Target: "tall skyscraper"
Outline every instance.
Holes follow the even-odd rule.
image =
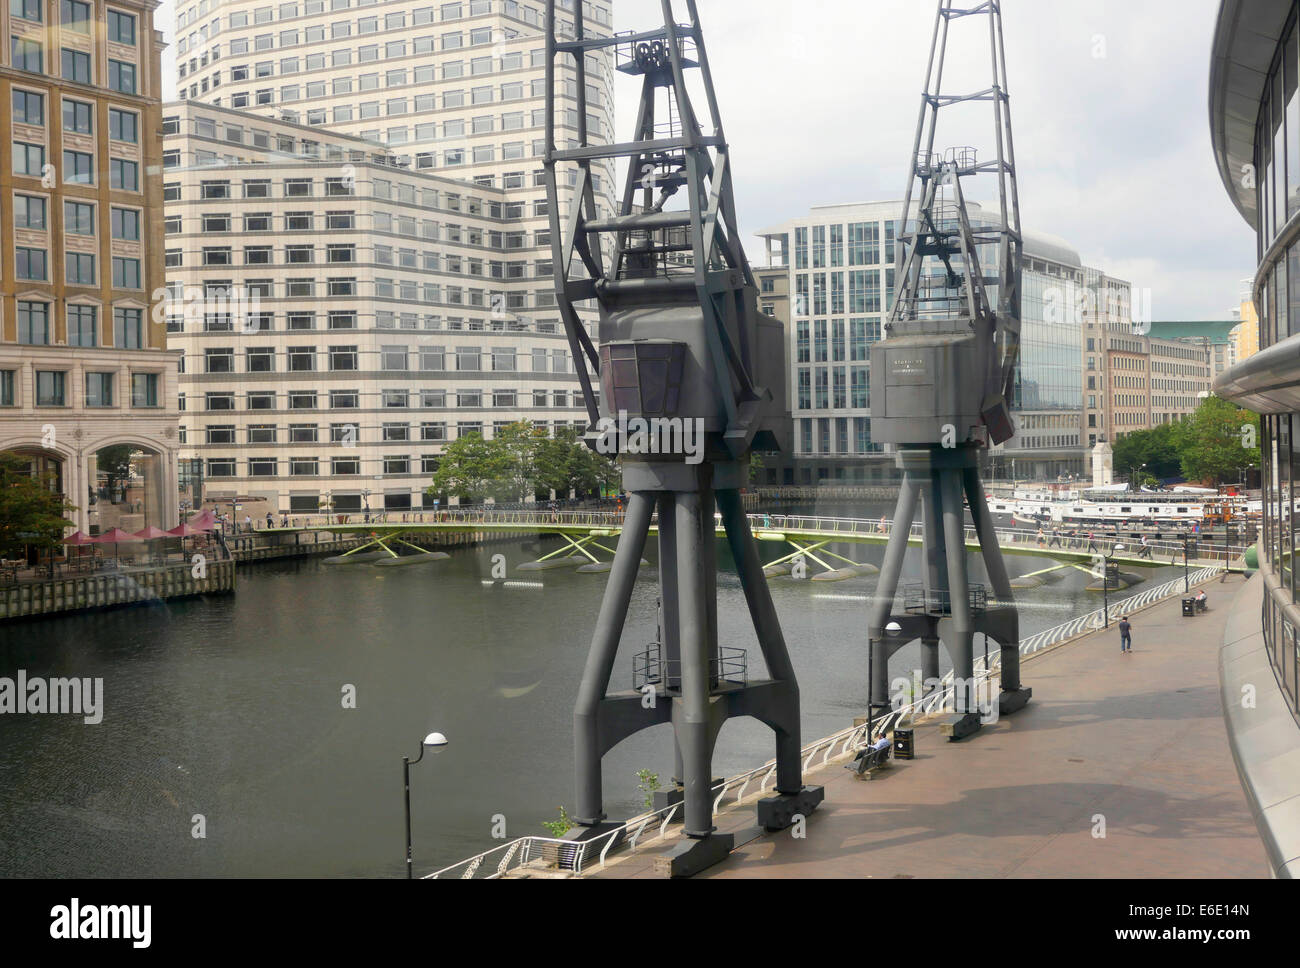
[[[0,207],[6,227],[0,252],[0,449],[20,453],[76,507],[71,517],[81,530],[175,525],[177,492],[176,361],[165,349],[165,326],[153,307],[163,279],[159,122],[161,35],[153,29],[153,1],[12,0],[0,13],[6,39],[0,58],[0,119],[12,147],[0,157]]]
[[[208,488],[265,498],[276,512],[316,510],[316,500],[354,511],[370,501],[393,510],[419,506],[442,449],[459,435],[526,419],[551,429],[586,421],[554,297],[547,199],[540,168],[545,114],[544,5],[498,0],[452,3],[301,0],[271,5],[245,0],[178,4],[177,75],[183,105],[168,106],[166,165],[169,281],[179,301],[198,290],[219,299],[253,294],[260,304],[250,332],[221,312],[172,312],[171,343],[185,348],[186,453],[201,460]],[[594,140],[613,140],[613,50],[590,58],[585,104]],[[612,34],[610,3],[584,3],[584,29],[588,35]],[[572,72],[559,72],[571,100],[559,123],[576,131],[579,101]],[[601,209],[612,209],[613,171],[607,166],[596,185]],[[238,414],[213,416],[212,402]],[[337,433],[357,449],[340,453]],[[573,196],[561,194],[561,213],[567,212]]]

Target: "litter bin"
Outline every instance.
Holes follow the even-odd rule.
[[[1182,615],[1185,617],[1195,617],[1195,598],[1184,598],[1181,600],[1182,604]]]
[[[914,732],[912,728],[907,728],[896,728],[893,732],[893,756],[897,759],[914,759]]]

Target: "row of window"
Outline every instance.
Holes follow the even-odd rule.
[[[46,123],[46,97],[44,93],[14,87],[11,92],[12,116],[14,123],[43,127]],[[90,135],[94,132],[95,104],[70,98],[62,98],[62,130],[70,133]],[[110,106],[108,110],[109,138],[113,141],[135,144],[139,143],[139,112]]]
[[[794,250],[796,271],[816,268],[875,265],[881,264],[881,228],[878,222],[861,222],[857,223],[796,227]],[[891,220],[884,223],[884,263],[894,263],[897,222]]]
[[[64,407],[73,405],[69,390],[69,372],[62,370],[35,370],[34,375],[34,407]],[[80,405],[89,408],[110,408],[118,406],[115,394],[117,373],[89,371],[84,374],[84,395]],[[134,373],[130,374],[130,407],[135,408],[155,408],[159,407],[159,373]],[[0,370],[0,406],[11,407],[21,405],[17,391],[17,370]]]
[[[16,304],[17,334],[19,344],[36,345],[51,345],[54,337],[51,303],[42,301],[18,300]],[[71,304],[66,307],[66,341],[68,346],[93,347],[100,345],[99,307],[93,305]],[[113,346],[122,349],[141,349],[147,344],[143,309],[114,307],[112,311],[113,327]]]
[[[528,320],[514,317],[515,311],[528,308],[528,293],[511,292],[504,294],[427,282],[420,284],[413,280],[396,280],[385,277],[376,277],[371,288],[375,299],[400,299],[404,301],[421,301],[426,304],[491,309],[501,328],[517,331],[527,327]],[[313,278],[290,278],[284,281],[283,298],[314,298],[317,293],[317,280]],[[326,295],[338,297],[354,297],[359,295],[357,281],[355,277],[333,277],[325,279],[323,288]],[[532,294],[534,308],[553,309],[556,303],[554,289],[545,289]],[[175,303],[184,303],[185,291],[182,283],[175,281],[169,284],[167,299]],[[257,284],[257,293],[272,296],[272,282],[267,280]],[[232,264],[219,258],[205,265],[224,267]]]
[[[844,320],[813,320],[811,330],[811,340],[809,321],[796,321],[796,363],[842,362],[849,360],[856,362],[870,360],[870,344],[881,339],[881,317],[859,318],[848,319],[848,338],[846,342],[846,326]]]
[[[13,197],[14,221],[15,228],[42,231],[49,230],[48,213],[49,199],[45,196],[16,193]],[[96,203],[64,199],[62,234],[92,237],[96,235]],[[140,241],[141,211],[137,209],[110,206],[111,239],[124,241]]]
[[[352,310],[329,310],[319,321],[316,313],[306,310],[285,312],[282,326],[277,326],[275,313],[231,305],[217,312],[196,302],[202,296],[186,293],[185,304],[179,305],[174,289],[169,289],[165,307],[167,332],[232,332],[237,329],[244,333],[269,332],[282,328],[289,331],[314,331],[320,322],[326,330],[345,330],[471,331],[478,332],[557,334],[560,324],[555,320],[494,319],[470,318],[423,313],[378,310],[372,314],[360,314]],[[203,292],[193,286],[193,293]]]
[[[20,176],[41,179],[44,185],[51,176],[58,177],[51,163],[47,172],[46,150],[45,145],[14,141],[12,145],[13,174]],[[65,148],[63,152],[62,184],[96,185],[96,172],[94,154]],[[109,187],[114,190],[140,192],[139,162],[116,158],[108,158]]]
[[[797,410],[819,409],[864,409],[870,407],[870,366],[854,366],[850,367],[802,367],[797,372]]]
[[[378,427],[364,426],[355,422],[330,424],[324,427],[314,424],[289,424],[285,429],[275,424],[252,424],[242,428],[244,441],[248,445],[277,444],[312,444],[324,442],[359,446],[365,443],[417,442],[441,442],[447,440],[447,423],[440,421],[423,421],[416,425],[405,423],[384,423]],[[240,429],[234,424],[210,424],[196,431],[205,445],[239,445]],[[568,421],[558,421],[555,426],[568,426]],[[502,403],[501,407],[514,406]],[[561,409],[568,409],[567,402]],[[367,431],[376,431],[373,435]]]
[[[855,269],[844,272],[823,272],[801,273],[795,276],[796,291],[792,307],[794,317],[809,316],[841,315],[845,313],[877,313],[891,309],[894,284],[894,268],[885,270],[885,290],[887,298],[882,299],[882,274],[880,269]],[[844,285],[847,274],[847,291]]]
[[[485,399],[497,400],[496,394],[519,394],[517,390],[484,391],[477,389],[457,389],[452,398],[444,387],[413,391],[404,389],[384,389],[364,394],[356,389],[320,391],[314,390],[291,390],[284,395],[287,411],[343,410],[362,410],[363,397],[375,396],[378,409],[420,409],[441,410],[453,406],[458,409],[486,409]],[[279,411],[280,395],[273,391],[248,391],[244,394],[246,411]],[[237,394],[233,391],[208,391],[203,394],[203,409],[209,412],[236,411]],[[534,390],[532,394],[534,408],[546,407],[543,397],[549,392],[552,407],[563,408],[569,398],[561,396],[559,391]],[[179,394],[179,410],[187,410],[187,396]],[[575,393],[572,398],[575,409],[579,407],[580,402]],[[510,406],[501,402],[500,407]]]
[[[51,282],[48,249],[30,246],[15,246],[15,278],[22,281]],[[67,285],[83,287],[99,287],[96,254],[67,251],[64,255],[64,281]],[[139,290],[144,288],[140,258],[113,256],[111,260],[111,283],[113,288]]]
[[[45,74],[45,50],[42,41],[20,36],[11,36],[11,52],[10,65],[15,69],[36,74]],[[59,52],[60,69],[58,75],[61,79],[88,85],[95,83],[92,74],[91,57],[88,52],[62,47]],[[107,61],[108,70],[107,85],[110,90],[126,94],[138,94],[136,64],[112,58]]]
[[[373,350],[368,348],[359,351],[356,346],[332,346],[325,350],[312,345],[300,345],[278,350],[274,347],[249,347],[243,350],[246,372],[277,372],[277,360],[285,372],[312,372],[318,369],[318,352],[326,354],[330,370],[357,369],[358,356],[378,355],[378,369],[387,372],[406,372],[414,370],[429,372],[520,372],[520,354],[515,347],[493,347],[487,352],[480,346],[461,346],[449,352],[444,346],[425,346],[385,345]],[[564,350],[548,350],[540,348],[531,352],[532,372],[553,373],[568,373],[568,352]],[[204,373],[236,373],[236,350],[232,347],[212,347],[203,349]]]
[[[883,449],[881,445],[872,443],[870,432],[870,419],[865,417],[837,417],[833,418],[798,418],[797,456],[865,454],[878,453]]]
[[[58,25],[63,28],[88,35],[92,34],[93,9],[91,4],[82,0],[60,0]],[[130,46],[136,46],[136,19],[135,15],[109,7],[106,12],[107,37],[110,42]],[[34,23],[44,23],[44,0],[10,0],[10,16]]]

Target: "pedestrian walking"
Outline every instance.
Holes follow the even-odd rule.
[[[887,520],[886,516],[882,515],[880,519],[879,526],[880,531],[882,534],[886,532],[887,528]]]
[[[1148,559],[1152,559],[1152,548],[1145,534],[1141,536],[1141,549],[1139,553],[1139,557]]]
[[[1046,543],[1046,538],[1043,529],[1040,527],[1037,532],[1036,540],[1039,547],[1044,547]]]
[[[266,514],[266,525],[267,529],[272,529],[274,526],[274,519],[272,513],[268,510]]]
[[[1062,547],[1061,538],[1059,530],[1054,528],[1047,546],[1049,548],[1053,546]]]
[[[251,533],[253,530],[253,522],[250,514],[246,513],[244,521],[244,528],[247,533]]]
[[[1091,552],[1099,552],[1094,541],[1094,535],[1090,530],[1087,534],[1087,544],[1086,551]]]
[[[1126,616],[1122,616],[1119,624],[1119,628],[1121,639],[1121,653],[1131,653],[1132,649],[1131,634],[1131,624]]]

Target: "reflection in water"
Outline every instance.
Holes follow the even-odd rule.
[[[316,561],[274,563],[241,569],[237,595],[10,625],[0,630],[0,675],[104,677],[103,724],[90,727],[74,716],[0,716],[0,876],[402,876],[401,756],[416,756],[420,737],[435,729],[448,734],[450,746],[411,770],[416,869],[428,870],[490,846],[494,815],[506,816],[508,837],[537,832],[572,796],[572,708],[605,578],[565,570],[528,574],[541,588],[493,582],[491,555],[504,552],[512,569],[539,554],[522,543],[456,551],[450,560],[400,569],[323,565]],[[786,577],[770,583],[801,685],[805,742],[843,728],[862,710],[866,664],[863,617],[875,577],[818,585]],[[606,807],[613,818],[639,808],[636,771],[650,768],[667,782],[672,770],[670,730],[664,725],[622,742],[605,760]],[[1023,635],[1052,626],[1097,605],[1081,573],[1069,568],[1054,585],[1024,591]],[[724,645],[748,649],[750,676],[766,674],[726,548],[720,548],[719,623]],[[611,689],[631,687],[632,655],[654,637],[658,589],[654,568],[645,568],[637,585]],[[714,764],[718,776],[752,768],[773,755],[771,734],[758,723],[742,719],[724,726]],[[879,563],[881,548],[844,546],[834,550]],[[1011,559],[1013,576],[1045,567],[1042,558]],[[920,664],[917,650],[893,660],[899,676]],[[905,577],[920,576],[914,551]],[[785,551],[765,543],[762,552],[773,559]],[[978,562],[972,560],[972,581],[984,580]],[[207,836],[191,836],[200,815]],[[355,709],[343,702],[355,690]]]

